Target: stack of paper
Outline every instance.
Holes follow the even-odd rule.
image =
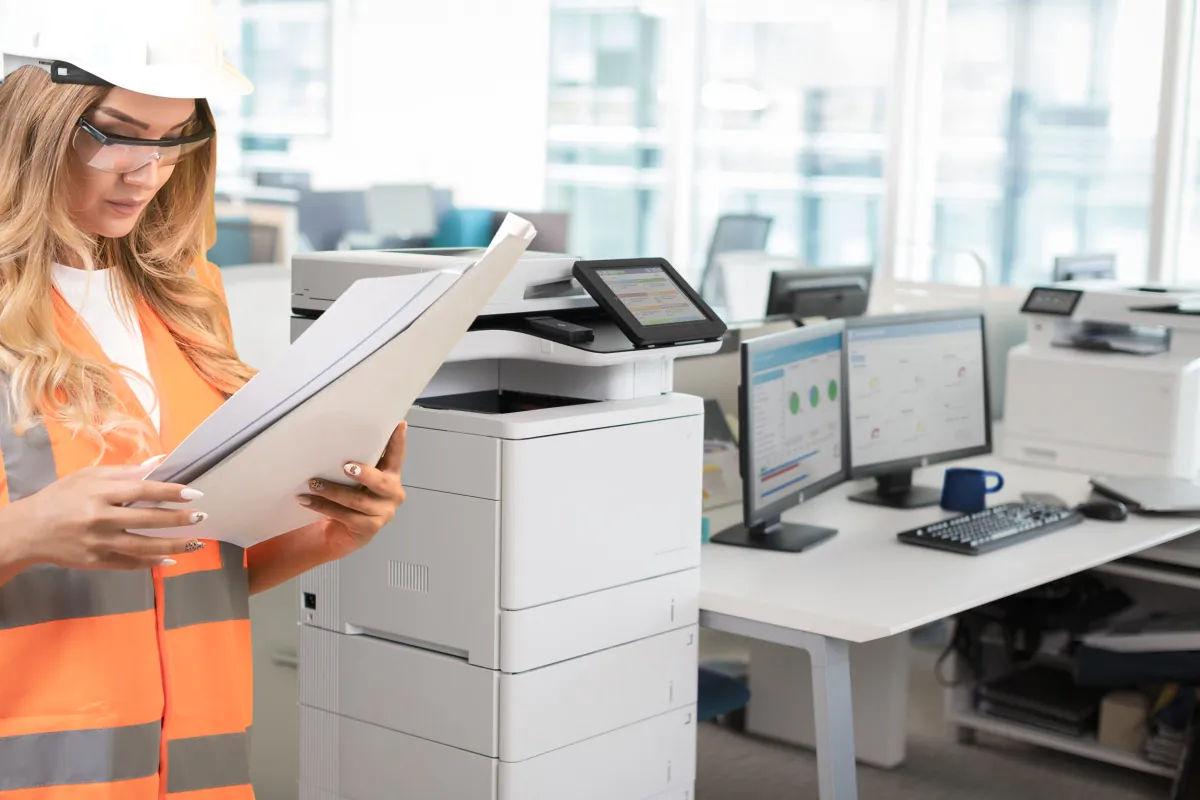
[[[380,457],[391,434],[537,234],[526,220],[509,214],[482,258],[461,273],[447,271],[358,281],[295,342],[282,359],[263,370],[194,431],[147,479],[185,483],[205,494],[196,506],[210,515],[202,524],[186,528],[137,531],[154,536],[196,536],[248,546],[304,525],[320,517],[295,501],[313,477],[346,483],[342,467],[347,461],[374,464]]]

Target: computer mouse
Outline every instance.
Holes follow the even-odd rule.
[[[1128,514],[1128,508],[1123,504],[1115,500],[1103,499],[1096,499],[1079,504],[1075,509],[1088,519],[1108,521],[1124,521]]]

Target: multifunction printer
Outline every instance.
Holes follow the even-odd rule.
[[[1124,286],[1111,281],[1070,281],[1032,288],[1021,310],[1027,319],[1028,340],[1008,352],[1004,436],[1004,456],[1017,461],[1115,476],[1141,475],[1195,478],[1200,470],[1200,295],[1193,290]]]
[[[674,360],[717,351],[724,326],[664,260],[585,262],[568,255],[526,252],[407,416],[406,501],[370,546],[301,576],[299,601],[300,647],[301,800],[552,800],[688,800],[693,797],[696,737],[698,585],[701,539],[703,402],[671,391]],[[481,251],[431,250],[312,253],[293,258],[293,339],[356,279],[467,266]]]

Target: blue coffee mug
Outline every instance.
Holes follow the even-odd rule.
[[[974,513],[986,509],[986,495],[1000,491],[1004,485],[1004,480],[1001,474],[997,472],[970,468],[949,468],[945,472],[942,494],[940,505],[943,509],[963,513]],[[987,483],[989,478],[995,478],[995,484],[989,487]]]

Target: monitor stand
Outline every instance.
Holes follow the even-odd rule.
[[[748,528],[740,523],[725,529],[711,537],[710,541],[716,543],[789,553],[800,552],[836,535],[836,529],[781,521],[777,519]]]
[[[928,487],[914,486],[912,482],[913,475],[911,469],[903,472],[899,472],[876,476],[875,480],[877,485],[875,489],[849,496],[850,500],[863,503],[899,509],[910,509],[939,505],[942,497],[940,490]]]

